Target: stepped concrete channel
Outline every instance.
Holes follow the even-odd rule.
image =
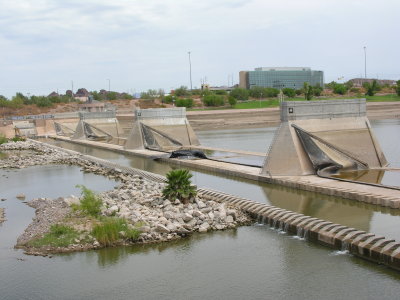
[[[290,234],[299,236],[300,238],[336,249],[347,251],[356,256],[376,263],[385,265],[396,270],[400,270],[400,242],[370,233],[320,219],[293,212],[288,210],[242,198],[212,190],[201,188],[197,190],[205,197],[211,200],[222,202],[224,201],[236,206],[250,214],[260,223],[267,224],[272,227]],[[160,175],[141,170],[120,165],[112,162],[58,147],[53,145],[46,144],[47,146],[56,148],[59,150],[79,155],[103,167],[118,171],[124,173],[140,175],[150,180],[160,182],[165,181],[165,177]],[[73,142],[105,148],[101,143],[85,141],[73,141]],[[154,156],[157,152],[153,151],[147,152],[141,154],[146,157]],[[343,190],[343,196],[350,196],[355,190]],[[115,145],[108,149],[126,154],[127,150],[117,149],[112,149]],[[328,190],[320,186],[316,191],[323,192]],[[293,187],[299,187],[292,177]],[[276,180],[282,180],[281,185],[287,182],[283,179],[273,179]],[[173,159],[167,161],[188,162]],[[274,182],[266,180],[267,182],[278,183],[279,181]],[[57,137],[63,141],[65,139]],[[42,142],[35,141],[37,144]]]

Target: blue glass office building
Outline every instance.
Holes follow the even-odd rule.
[[[317,71],[304,67],[288,68],[290,67],[270,67],[268,68],[257,68],[253,71],[241,71],[239,74],[240,81],[239,85],[240,87],[249,89],[255,86],[264,87],[270,87],[279,89],[286,88],[301,89],[305,82],[313,86],[319,85],[319,86],[323,87],[323,71]]]

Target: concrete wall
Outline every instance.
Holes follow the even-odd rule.
[[[260,174],[267,175],[304,175],[315,174],[313,167],[292,125],[297,126],[325,142],[346,153],[364,162],[371,168],[379,168],[387,165],[386,159],[373,133],[369,122],[366,116],[366,106],[365,99],[353,99],[349,100],[313,101],[290,101],[281,103],[281,125],[276,132],[273,142],[268,152],[266,160]]]

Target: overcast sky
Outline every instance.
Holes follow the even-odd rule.
[[[89,90],[108,89],[109,78],[112,90],[138,92],[152,88],[163,88],[167,91],[182,85],[190,86],[188,52],[191,50],[193,87],[200,85],[200,79],[206,77],[209,84],[215,86],[228,84],[228,77],[233,75],[234,83],[238,83],[239,70],[249,70],[263,66],[303,66],[325,71],[325,81],[329,82],[343,76],[345,80],[364,75],[364,46],[367,46],[367,76],[372,77],[400,79],[399,45],[400,41],[400,0],[394,0],[238,0],[46,0],[0,0],[0,93],[9,97],[18,92],[45,95],[57,90],[63,93],[70,88],[73,79],[75,90],[83,86]]]

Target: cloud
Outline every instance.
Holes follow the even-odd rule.
[[[18,0],[14,1],[0,0],[0,42],[2,46],[0,82],[0,94],[12,94],[19,90],[34,90],[46,94],[56,86],[68,88],[70,80],[74,79],[82,85],[95,89],[102,88],[106,78],[112,77],[113,87],[123,90],[133,88],[137,90],[162,87],[167,88],[188,84],[188,62],[187,51],[192,51],[193,73],[194,82],[198,82],[201,77],[207,76],[212,85],[225,84],[228,74],[235,73],[236,79],[240,70],[263,66],[307,66],[323,69],[328,80],[341,76],[357,75],[363,69],[362,48],[365,44],[369,50],[369,68],[371,73],[388,74],[398,74],[397,51],[399,44],[396,38],[398,25],[396,12],[400,9],[399,1],[383,0],[378,5],[372,0],[359,1],[295,0],[277,1],[255,0],[199,0],[87,0],[83,1],[71,0]]]

